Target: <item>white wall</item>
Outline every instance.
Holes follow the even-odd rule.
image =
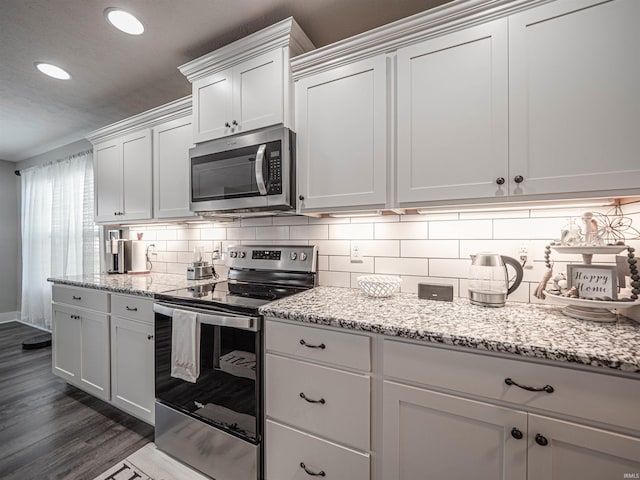
[[[230,224],[213,224],[169,225],[131,228],[130,238],[135,238],[135,232],[144,232],[144,240],[156,245],[158,253],[153,271],[185,274],[194,246],[203,246],[206,252],[211,252],[213,240],[220,240],[224,249],[233,244],[317,244],[319,248],[319,284],[357,288],[357,276],[367,273],[400,275],[403,279],[402,291],[417,292],[417,282],[431,282],[452,284],[456,296],[467,297],[467,276],[470,264],[469,255],[482,251],[492,251],[518,258],[520,247],[527,247],[528,256],[523,285],[509,297],[512,301],[531,302],[538,301],[532,295],[545,270],[543,257],[544,247],[550,240],[557,239],[568,218],[581,216],[584,210],[550,209],[479,213],[455,213],[440,215],[416,215],[342,218],[270,217],[238,220]],[[561,255],[554,252],[555,272],[564,271],[568,262],[581,262],[580,255]],[[350,247],[358,242],[364,256],[363,263],[350,263]],[[615,263],[613,255],[594,257],[594,263]],[[632,213],[635,224],[640,229],[640,213]],[[606,214],[608,208],[592,209]],[[637,205],[628,211],[640,212]],[[640,247],[640,241],[632,241],[636,247]]]
[[[0,321],[14,319],[14,314],[18,309],[18,281],[20,229],[18,199],[19,178],[13,173],[16,168],[16,163],[0,160]]]

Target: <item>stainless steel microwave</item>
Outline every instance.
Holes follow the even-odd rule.
[[[281,125],[230,137],[214,140],[200,144],[190,150],[190,210],[199,213],[232,213],[282,211],[295,209],[295,133]]]

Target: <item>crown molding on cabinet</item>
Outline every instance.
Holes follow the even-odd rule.
[[[86,138],[93,144],[99,143],[145,128],[150,128],[169,121],[192,114],[192,106],[191,95],[185,97],[125,119],[89,133]]]
[[[395,51],[399,48],[438,36],[509,15],[541,4],[548,3],[553,0],[456,0],[452,2],[394,22],[301,55],[291,61],[294,80],[374,56]]]
[[[180,71],[191,82],[208,75],[232,66],[251,57],[270,51],[275,48],[288,46],[292,57],[316,48],[292,16],[284,20],[223,47],[178,67]]]

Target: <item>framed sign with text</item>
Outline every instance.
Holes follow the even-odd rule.
[[[616,267],[612,265],[571,264],[570,264],[567,267],[567,278],[568,288],[577,287],[579,298],[589,299],[610,300],[617,300],[617,278]]]

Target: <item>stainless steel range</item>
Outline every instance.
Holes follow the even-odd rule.
[[[168,292],[155,297],[155,369],[156,409],[155,442],[160,449],[217,480],[259,480],[263,478],[263,447],[262,440],[264,424],[263,405],[263,320],[257,311],[260,306],[273,300],[306,290],[316,285],[317,247],[311,246],[235,246],[228,249],[229,280],[199,287]],[[176,374],[176,368],[182,366],[176,359],[185,354],[185,347],[179,334],[192,327],[194,343],[186,353],[194,358],[195,373],[187,378]]]

